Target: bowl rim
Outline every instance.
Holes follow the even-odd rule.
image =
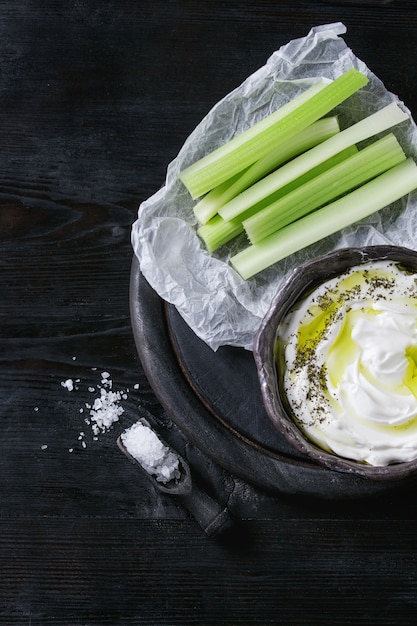
[[[263,402],[268,416],[275,427],[298,452],[330,470],[354,474],[361,477],[376,480],[395,480],[417,474],[417,459],[384,466],[371,466],[330,453],[319,447],[309,440],[298,427],[287,409],[279,391],[275,359],[275,339],[279,324],[293,305],[301,298],[323,282],[342,273],[351,267],[365,264],[372,261],[384,260],[397,262],[417,272],[417,251],[405,247],[393,245],[374,245],[370,246],[340,248],[313,258],[298,266],[287,276],[275,294],[254,338],[253,351]]]

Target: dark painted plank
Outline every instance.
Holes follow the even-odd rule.
[[[314,624],[326,625],[414,623],[417,608],[415,571],[417,555],[414,523],[399,522],[394,529],[382,522],[364,522],[360,524],[346,524],[341,533],[340,525],[328,521],[302,522],[296,520],[242,524],[238,534],[227,541],[207,542],[190,522],[145,522],[102,519],[30,520],[19,520],[0,524],[2,539],[1,551],[2,575],[0,619],[5,623],[60,624],[91,624],[197,625]]]

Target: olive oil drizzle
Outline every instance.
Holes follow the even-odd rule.
[[[338,376],[332,375],[328,364],[317,362],[317,350],[319,345],[329,337],[329,333],[334,331],[335,324],[339,324],[340,328],[334,340],[334,345],[339,340],[344,343],[344,349],[352,354],[355,349],[351,331],[350,315],[376,315],[380,312],[368,303],[380,300],[392,300],[396,289],[396,276],[387,269],[377,269],[359,268],[354,272],[343,275],[335,286],[317,295],[311,302],[304,319],[297,330],[296,355],[293,364],[291,379],[294,380],[305,370],[310,385],[305,399],[314,406],[314,413],[308,421],[310,425],[314,422],[320,424],[325,420],[333,401],[329,388],[329,382],[336,387]],[[417,347],[407,355],[409,362],[408,374],[404,383],[417,396]],[[367,304],[355,311],[350,303],[361,298]],[[417,309],[417,289],[403,296],[414,301]],[[349,354],[345,354],[345,359],[339,359],[339,369],[343,369],[344,361],[349,358]],[[304,420],[299,417],[297,421],[302,425]],[[338,356],[343,353],[339,347]],[[301,409],[301,403],[296,408]]]

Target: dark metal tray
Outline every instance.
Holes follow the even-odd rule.
[[[297,456],[271,423],[265,411],[261,397],[254,360],[251,351],[225,346],[215,352],[196,336],[173,306],[162,301],[141,274],[138,260],[134,257],[131,270],[130,291],[131,320],[136,346],[144,371],[159,401],[185,437],[221,467],[251,484],[276,493],[301,494],[326,498],[353,498],[376,495],[407,486],[405,480],[394,482],[368,480],[346,473],[331,471]]]

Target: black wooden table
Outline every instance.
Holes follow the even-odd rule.
[[[312,26],[341,21],[347,26],[346,43],[417,116],[417,14],[414,1],[208,1],[186,0],[18,1],[0,3],[0,312],[1,318],[0,403],[0,624],[143,625],[414,624],[417,617],[417,508],[414,489],[368,498],[326,501],[303,494],[273,493],[229,472],[177,430],[146,377],[134,344],[129,307],[129,283],[132,258],[130,231],[139,204],[163,184],[167,166],[200,119],[220,99],[265,62],[272,52],[293,38],[305,36]],[[194,475],[207,492],[233,513],[233,529],[216,538],[208,538],[180,501],[157,492],[116,447],[117,436],[139,417],[146,417],[187,454]],[[107,372],[124,411],[112,428],[94,438],[88,412],[105,384],[102,372]]]

